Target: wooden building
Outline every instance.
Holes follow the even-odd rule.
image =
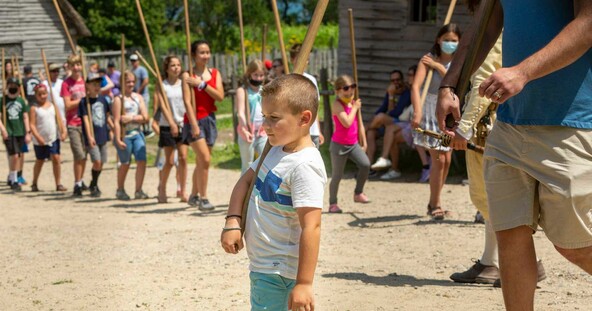
[[[35,73],[43,67],[40,48],[44,49],[49,62],[56,62],[63,63],[71,53],[71,48],[52,0],[11,0],[3,2],[0,6],[0,47],[5,49],[6,58],[16,55],[19,59],[21,73],[24,66],[28,64],[32,65]],[[86,26],[82,18],[69,2],[68,0],[57,0],[74,41],[81,37],[90,36],[91,32]]]
[[[406,75],[408,68],[418,62],[421,57],[427,53],[434,43],[434,39],[445,18],[451,0],[339,0],[339,18],[340,30],[338,56],[339,61],[338,73],[352,75],[349,28],[348,8],[352,8],[354,19],[360,97],[362,98],[364,119],[368,121],[382,101],[389,82],[389,73],[395,69],[399,69]],[[463,1],[458,1],[452,18],[452,22],[460,25],[462,31],[466,30],[471,18]]]

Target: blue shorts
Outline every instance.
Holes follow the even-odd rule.
[[[182,132],[182,142],[188,145],[200,139],[205,139],[207,145],[212,147],[217,139],[218,133],[216,125],[216,118],[214,113],[211,114],[204,118],[198,120],[198,124],[200,131],[200,135],[196,138],[192,137],[191,132],[191,125],[187,123],[184,124]]]
[[[44,160],[49,159],[51,155],[59,155],[60,153],[60,141],[59,139],[55,141],[54,141],[51,146],[43,145],[45,146],[35,145],[34,144],[34,149],[35,155],[37,160]]]
[[[120,150],[115,143],[116,148],[119,158],[120,164],[129,164],[131,160],[131,156],[133,155],[136,162],[141,161],[146,161],[146,148],[144,135],[142,132],[138,132],[138,133],[130,137],[124,137],[124,142],[126,145],[126,149]]]
[[[265,310],[288,310],[288,301],[290,293],[296,284],[295,280],[286,278],[276,274],[267,274],[255,272],[250,272],[250,287],[251,295],[250,299],[252,311]]]

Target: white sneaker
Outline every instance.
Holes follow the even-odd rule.
[[[385,169],[391,166],[392,162],[388,159],[384,159],[386,158],[379,157],[377,161],[373,164],[371,165],[371,169],[376,170]]]
[[[382,180],[390,180],[398,178],[399,178],[403,175],[401,173],[396,171],[392,169],[390,169],[387,173],[383,174],[380,178]]]

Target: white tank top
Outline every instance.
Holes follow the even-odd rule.
[[[172,85],[166,80],[163,81],[163,87],[167,96],[169,104],[170,104],[174,120],[177,125],[182,126],[184,117],[186,111],[183,99],[182,84],[181,80],[179,78],[176,83]],[[159,125],[162,126],[169,126],[168,122],[162,113],[161,114]]]
[[[55,109],[52,103],[47,108],[39,107],[36,108],[36,124],[37,130],[39,134],[44,140],[46,145],[50,145],[57,140],[57,131],[55,115]],[[38,141],[33,137],[34,145],[39,145]]]
[[[130,116],[134,117],[140,114],[140,102],[138,98],[139,94],[134,93],[129,97],[125,97],[124,104],[124,116]],[[134,135],[141,129],[141,125],[133,122],[126,124],[125,128],[126,132],[126,136]]]

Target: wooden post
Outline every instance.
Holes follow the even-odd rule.
[[[262,38],[262,44],[261,57],[261,61],[264,62],[265,62],[266,58],[266,47],[267,31],[268,29],[266,24],[263,25]]]
[[[246,54],[244,40],[244,29],[242,11],[242,5],[241,0],[237,0],[237,5],[239,21],[240,42],[241,48],[242,66],[243,72],[243,76],[246,72],[247,63],[246,60]]]
[[[331,137],[333,130],[332,115],[331,108],[330,95],[326,93],[329,89],[328,76],[328,68],[322,68],[320,72],[320,83],[322,88],[321,95],[323,100],[324,112],[324,116],[323,133],[324,137]]]
[[[5,65],[6,67],[5,58],[5,51],[3,47],[1,50],[2,71],[2,109],[3,123],[5,127],[6,126],[7,120],[6,112],[7,114],[6,105],[6,74]],[[14,72],[14,68],[13,66],[13,70]]]
[[[54,7],[55,7],[67,37],[70,46],[72,51],[72,54],[76,54],[76,48],[68,28],[58,3],[57,0],[53,0]]]
[[[351,53],[352,67],[354,82],[357,86],[354,90],[354,100],[357,100],[359,97],[359,92],[358,90],[359,86],[358,81],[357,64],[356,51],[354,30],[353,17],[353,9],[348,9],[349,21],[349,29],[351,48]],[[359,143],[363,148],[367,146],[367,142],[366,137],[361,110],[361,108],[357,111],[358,129],[358,135]]]
[[[82,73],[83,79],[85,82],[85,89],[86,97],[85,95],[89,122],[90,122],[89,127],[91,136],[94,137],[94,125],[92,115],[90,100],[88,94],[88,90],[86,90],[86,80],[88,76],[87,75],[85,63],[85,57],[84,53],[81,48],[80,51],[80,56],[82,68]]]
[[[276,30],[278,34],[278,36],[283,65],[285,74],[289,74],[290,72],[288,60],[286,53],[286,50],[283,37],[283,33],[281,27],[281,23],[277,6],[277,4],[276,0],[271,0],[273,13],[274,13],[274,17],[276,26]]]
[[[306,61],[308,58],[323,17],[328,4],[329,0],[319,0],[316,7],[312,18],[300,52],[296,62],[294,73],[302,74],[306,65]],[[246,225],[246,220],[248,209],[248,205],[250,200],[250,196],[256,181],[258,173],[271,147],[271,146],[268,140],[259,159],[258,165],[255,171],[254,177],[250,184],[249,189],[244,199],[241,214],[242,215],[241,222],[241,232],[243,235]],[[278,32],[279,36],[281,37],[281,32]],[[279,16],[276,22],[276,24],[279,20]],[[275,3],[275,0],[271,1]]]
[[[432,80],[433,76],[433,69],[429,68],[423,87],[420,99],[421,106],[423,107],[424,104],[427,97],[428,90]],[[443,25],[447,25],[450,21],[456,4],[457,0],[451,0],[444,23]]]
[[[41,53],[42,59],[44,66],[45,72],[47,76],[47,80],[49,88],[49,94],[52,100],[52,103],[54,107],[55,111],[56,124],[60,130],[60,133],[64,134],[61,132],[62,128],[60,125],[61,121],[61,116],[58,109],[55,98],[53,94],[52,81],[51,81],[49,68],[44,50],[45,49],[41,49]]]
[[[144,17],[141,5],[140,0],[136,0],[136,4],[142,26],[147,42],[148,47],[151,55],[154,67],[154,71],[156,75],[158,85],[157,90],[159,90],[163,98],[163,103],[162,107],[163,115],[168,119],[172,119],[172,114],[166,93],[162,87],[163,82],[160,73],[157,60],[154,51]]]
[[[186,41],[186,46],[188,58],[187,63],[188,67],[188,71],[191,78],[193,78],[193,67],[192,62],[191,43],[190,30],[189,11],[188,0],[184,0],[185,23]],[[193,87],[189,87],[191,93],[190,98],[191,96],[191,106],[193,110],[188,113],[195,114],[196,112],[196,106],[195,91]]]
[[[238,142],[238,134],[237,129],[238,123],[237,112],[235,109],[236,105],[235,100],[235,96],[231,96],[231,100],[233,112],[232,115],[233,125],[234,143],[237,144]],[[231,86],[232,90],[236,90],[238,87],[238,82],[235,74],[231,74]]]

